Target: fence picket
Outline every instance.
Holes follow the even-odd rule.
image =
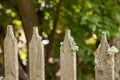
[[[106,39],[106,34],[104,31],[102,34],[101,42],[96,52],[95,57],[95,74],[96,80],[114,80],[114,55],[111,55],[107,54],[107,50],[109,47],[109,45]]]
[[[38,28],[37,27],[33,27],[33,33],[32,38],[29,44],[29,79],[32,80],[45,80],[44,63],[44,47],[41,41],[41,38],[38,33]]]
[[[61,80],[77,80],[76,75],[76,53],[77,47],[75,43],[73,38],[71,37],[70,30],[67,30],[65,36],[63,43],[61,44],[60,55],[60,60],[61,66],[60,70],[61,76]]]
[[[100,44],[97,50],[96,49],[95,60],[95,80],[120,80],[120,75],[119,77],[120,67],[119,69],[120,58],[119,60],[120,55],[119,53],[115,55],[115,59],[114,60],[114,55],[108,54],[108,49],[110,48],[106,38],[106,33],[104,32],[103,31]],[[71,35],[70,30],[66,30],[64,41],[62,43],[60,49],[60,76],[61,76],[60,80],[77,80],[77,79],[76,72],[77,74],[76,67],[76,52],[78,49],[78,48]],[[32,38],[29,44],[29,53],[28,57],[29,67],[29,80],[45,80],[45,71],[44,66],[45,68],[44,51],[44,46],[42,42],[41,43],[41,38],[38,33],[38,27],[33,27],[33,33]],[[19,80],[18,69],[18,54],[17,41],[14,35],[12,26],[10,25],[7,26],[7,31],[6,36],[4,42],[4,76],[5,76],[4,78],[0,77],[0,80]],[[120,42],[120,38],[116,38],[113,40],[113,44],[120,50],[120,45],[119,47]],[[115,63],[115,67],[114,65],[114,61],[116,61]],[[116,73],[115,75],[115,71],[116,69]]]
[[[120,37],[117,37],[113,39],[113,45],[117,47],[119,51],[116,55],[115,53],[115,59],[114,57],[115,61],[115,80],[120,80]]]
[[[14,36],[13,30],[11,25],[8,25],[7,27],[7,31],[6,36],[4,42],[4,68],[5,72],[4,70],[5,79],[3,80],[18,80],[19,76],[18,78],[18,56],[17,51],[18,53],[17,46],[17,41],[15,37]]]

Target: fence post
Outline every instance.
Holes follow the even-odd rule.
[[[38,28],[37,27],[33,27],[33,33],[32,38],[29,44],[29,79],[32,80],[45,80],[44,63],[44,46],[41,41],[41,38],[38,33]]]
[[[70,30],[67,30],[65,36],[63,43],[61,44],[60,53],[60,70],[61,80],[77,80],[76,73],[76,51],[78,48],[75,42],[74,43],[74,39],[71,37]]]
[[[3,80],[18,80],[19,76],[18,75],[18,55],[17,51],[18,53],[17,45],[17,41],[15,37],[14,36],[13,29],[11,25],[8,25],[7,27],[7,31],[6,36],[4,42],[4,71],[5,79]]]
[[[106,34],[104,31],[102,34],[101,42],[96,52],[95,57],[95,75],[96,79],[94,80],[114,80],[114,55],[111,55],[107,54],[107,51],[109,47],[109,45],[106,39]]]

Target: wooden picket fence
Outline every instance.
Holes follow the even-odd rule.
[[[29,63],[29,80],[45,80],[45,68],[44,50],[44,46],[41,41],[42,40],[38,33],[38,29],[37,27],[33,27],[33,33],[32,38],[29,44],[29,53],[28,57]],[[67,30],[65,34],[65,37],[63,43],[61,44],[60,53],[60,66],[61,80],[77,80],[76,71],[77,73],[76,66],[76,52],[78,49],[78,48],[72,37],[71,38],[70,30]],[[4,42],[4,78],[0,78],[0,80],[19,80],[18,63],[18,54],[17,41],[14,35],[13,30],[11,25],[8,25],[7,27],[7,31],[6,36]],[[114,62],[114,55],[111,55],[107,54],[107,50],[109,47],[109,45],[106,39],[106,33],[103,33],[102,35],[101,42],[96,52],[95,57],[95,75],[96,79],[94,80],[115,80],[115,72],[114,67],[115,69]]]

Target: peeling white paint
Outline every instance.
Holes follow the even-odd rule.
[[[107,54],[112,55],[116,55],[114,54],[119,52],[119,50],[114,46],[112,46],[107,49]]]
[[[75,42],[73,38],[74,37],[69,37],[70,39],[69,38],[70,42],[70,45],[72,50],[74,51],[78,51],[79,49],[79,48]]]

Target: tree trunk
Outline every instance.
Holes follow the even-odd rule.
[[[17,0],[17,5],[20,15],[20,16],[22,20],[23,27],[25,34],[27,42],[27,47],[29,42],[30,42],[32,35],[33,31],[33,27],[35,26],[39,26],[37,25],[39,24],[37,14],[35,10],[34,5],[32,1],[33,0]],[[27,74],[25,77],[23,75],[24,78],[22,79],[29,80],[27,78]],[[21,72],[23,72],[22,69]],[[21,74],[20,78],[22,76]],[[28,54],[29,56],[29,53]]]
[[[23,29],[24,29],[27,41],[29,43],[30,40],[32,36],[32,30],[33,32],[32,28],[35,26],[38,26],[38,20],[36,12],[34,6],[32,2],[32,0],[17,0],[17,4],[18,6],[19,12],[21,16],[23,24]]]
[[[45,64],[46,72],[46,80],[50,79],[51,75],[49,78],[49,74],[47,72],[47,68],[49,65],[48,60],[51,55],[52,51],[54,47],[55,34],[56,28],[57,30],[57,25],[59,18],[60,11],[60,7],[62,2],[62,0],[60,0],[58,4],[57,3],[56,14],[55,19],[53,21],[53,29],[49,35],[48,40],[49,38],[50,43],[46,46],[46,50],[45,54],[46,52],[45,58],[45,62],[46,66]]]

